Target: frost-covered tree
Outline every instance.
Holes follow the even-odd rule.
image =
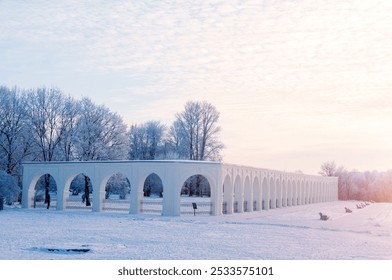
[[[82,161],[95,160],[106,160],[125,159],[128,151],[128,141],[126,133],[127,129],[121,117],[118,115],[109,111],[109,109],[104,106],[97,106],[89,98],[83,98],[80,103],[80,109],[79,116],[76,127],[77,127],[75,134],[76,139],[75,144],[75,148],[78,159]],[[89,182],[87,177],[85,177],[85,196],[86,206],[90,206],[89,186]]]
[[[60,89],[42,87],[28,91],[26,102],[26,107],[28,114],[28,121],[31,131],[33,143],[33,148],[37,149],[36,159],[43,161],[54,161],[59,154],[59,148],[66,126],[67,121],[64,120],[66,115],[66,97]],[[49,175],[45,175],[45,202],[50,206],[49,184]]]
[[[20,189],[17,184],[15,180],[12,176],[5,172],[1,170],[0,171],[0,199],[5,199],[6,203],[10,204],[17,200],[18,197],[20,193]]]
[[[374,198],[373,199],[377,201],[388,202],[392,202],[392,172],[390,169],[389,171],[381,173],[379,175],[374,183],[374,187],[371,189],[376,189],[377,187],[377,191],[373,191]]]
[[[168,153],[170,153],[169,155],[169,159],[189,159],[189,146],[188,142],[189,142],[185,131],[182,127],[181,123],[177,120],[175,120],[169,130],[168,135],[168,140],[167,142],[169,146]]]
[[[76,148],[77,158],[82,161],[93,160],[105,160],[126,159],[128,148],[127,128],[120,116],[112,112],[104,106],[95,105],[89,98],[83,98],[80,103],[80,115],[77,122],[76,141]]]
[[[218,125],[220,114],[214,106],[206,101],[202,102],[196,102],[192,101],[186,103],[184,111],[176,114],[176,118],[172,126],[169,131],[169,142],[171,146],[176,152],[179,158],[193,160],[221,160],[220,153],[224,146],[219,139],[220,128]],[[185,183],[182,189],[182,193],[191,196],[196,195],[200,196],[205,195],[209,195],[208,186],[208,182],[202,175],[196,175],[188,179]]]
[[[30,151],[30,138],[28,134],[29,130],[26,120],[26,112],[25,99],[22,91],[17,88],[8,89],[7,87],[0,87],[0,166],[8,173],[18,178],[20,162],[27,157]]]
[[[214,106],[206,101],[200,102],[191,101],[186,103],[184,111],[175,115],[176,119],[170,131],[171,137],[171,141],[181,154],[187,154],[186,159],[193,160],[221,160],[220,152],[225,147],[219,139],[219,134],[221,129],[218,123],[220,114]]]
[[[35,145],[38,151],[37,159],[43,161],[51,161],[55,159],[58,154],[59,146],[66,128],[65,126],[67,122],[64,119],[66,115],[66,98],[60,89],[42,87],[28,92],[27,97],[27,109],[31,131]]]
[[[341,200],[370,200],[388,202],[392,202],[392,171],[381,172],[377,171],[362,171],[353,170],[349,171],[342,166],[336,167],[335,162],[326,162],[321,165],[321,170],[319,173],[325,176],[334,176],[338,177],[338,198]]]
[[[320,175],[329,177],[331,176],[335,176],[336,169],[336,165],[334,161],[327,161],[323,163],[322,163],[321,167],[321,171],[319,173]]]
[[[61,160],[70,161],[75,159],[75,147],[77,139],[76,140],[77,132],[77,124],[80,117],[80,104],[72,98],[68,97],[65,101],[64,107],[64,114],[61,120],[63,123],[63,133],[60,141],[60,145],[61,153],[60,151]]]
[[[106,191],[105,198],[109,199],[111,194],[117,194],[119,195],[119,199],[125,199],[127,194],[130,192],[131,188],[129,180],[123,175],[120,173],[118,173],[109,178],[105,190]]]
[[[132,125],[129,132],[130,146],[129,155],[129,159],[134,160],[152,160],[164,157],[162,154],[165,152],[164,142],[164,138],[166,127],[158,121],[150,121],[140,125]]]

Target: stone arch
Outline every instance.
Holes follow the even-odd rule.
[[[42,174],[35,176],[30,185],[32,188],[33,195],[32,198],[33,204],[32,202],[34,208],[38,208],[57,209],[57,198],[58,190],[56,181],[54,177],[50,173]]]
[[[255,177],[253,181],[253,211],[259,211],[262,209],[261,206],[261,201],[262,197],[261,186],[258,177]]]
[[[319,182],[319,202],[323,202],[323,182],[321,182],[323,181]]]
[[[244,196],[243,211],[246,212],[253,212],[253,192],[249,176],[246,176],[244,183]]]
[[[264,210],[268,210],[269,208],[269,190],[267,180],[268,179],[264,177],[262,183],[262,209]]]
[[[124,212],[129,213],[130,209],[130,200],[131,183],[128,177],[120,172],[110,175],[106,176],[101,183],[106,185],[105,186],[104,198],[101,197],[102,205],[101,207],[103,211],[118,212]]]
[[[316,202],[315,198],[316,188],[316,182],[312,181],[311,186],[311,202],[312,204]]]
[[[143,184],[143,197],[163,197],[163,185],[162,180],[160,176],[154,172],[153,172],[146,177]]]
[[[282,190],[282,207],[286,207],[288,203],[287,192],[287,186],[285,178],[284,180],[283,178],[281,186]]]
[[[329,184],[330,183],[326,182],[326,201],[329,201],[330,199],[330,193]]]
[[[275,209],[276,207],[276,195],[275,182],[272,177],[271,179],[270,177],[269,184],[269,209]]]
[[[305,183],[305,191],[304,200],[304,204],[309,204],[310,202],[309,203],[310,197],[310,188],[309,183],[307,180]]]
[[[180,213],[183,215],[189,214],[206,215],[212,215],[211,189],[211,184],[209,180],[206,176],[199,174],[195,174],[186,179],[183,184],[180,193],[181,197],[180,204]],[[194,202],[196,205],[197,209],[194,208]]]
[[[322,187],[322,202],[326,202],[326,184],[327,183],[323,182]]]
[[[233,185],[231,179],[229,175],[226,175],[224,179],[223,186],[222,185],[223,191],[223,198],[222,213],[225,214],[232,214],[233,212],[233,200],[234,192]]]
[[[317,183],[316,190],[317,188],[316,200],[318,203],[321,202],[321,183],[319,180]]]
[[[278,178],[275,183],[275,187],[276,197],[275,201],[276,201],[275,207],[277,208],[281,208],[282,206],[282,189],[281,180]]]
[[[141,182],[142,191],[134,192],[134,196],[138,196],[133,200],[140,204],[139,212],[143,214],[156,214],[161,215],[163,211],[163,206],[164,188],[162,180],[160,176],[156,172],[152,172],[148,174],[144,174],[141,178]]]
[[[111,199],[111,197],[111,196],[115,195],[115,198],[112,197],[112,199],[120,199],[124,200],[128,197],[129,199],[129,194],[131,187],[130,181],[129,180],[125,175],[120,172],[116,173],[109,177],[106,184],[105,191],[105,199]]]
[[[242,189],[241,179],[239,175],[237,175],[234,182],[234,203],[233,207],[234,213],[242,213],[243,211],[243,187]]]
[[[319,200],[320,202],[324,202],[324,182],[320,182],[319,189]]]
[[[299,187],[300,181],[297,179],[298,180],[294,180],[293,183],[294,188],[293,191],[294,189],[293,204],[294,206],[299,205],[299,198],[300,194],[299,191]]]
[[[289,179],[287,182],[287,206],[292,206],[293,193],[292,190],[291,180]]]
[[[199,196],[201,197],[206,196],[210,197],[211,195],[211,188],[207,178],[204,176],[200,174],[196,174],[189,177],[184,183],[181,189],[181,195],[190,196]]]
[[[305,198],[306,194],[305,189],[305,183],[303,179],[301,179],[300,184],[299,190],[300,194],[299,204],[302,205],[305,203]]]
[[[94,186],[90,176],[84,173],[79,173],[77,174],[72,174],[66,181],[64,189],[64,196],[63,194],[65,209],[70,210],[87,210],[92,211]],[[85,193],[88,187],[88,194]],[[94,190],[97,192],[99,190]]]

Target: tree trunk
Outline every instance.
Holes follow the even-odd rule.
[[[50,205],[50,196],[49,192],[50,184],[50,175],[48,174],[46,174],[44,178],[45,184],[45,202],[47,205],[47,209],[49,209]]]
[[[202,197],[201,183],[201,179],[202,179],[200,175],[196,175],[196,182],[195,189],[196,195]]]
[[[86,206],[91,206],[90,198],[89,185],[88,178],[89,177],[85,176],[85,196]]]

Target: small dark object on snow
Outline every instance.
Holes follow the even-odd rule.
[[[319,213],[320,217],[320,220],[327,220],[330,218],[326,215],[321,213],[321,212]]]
[[[352,213],[352,210],[349,208],[345,207],[345,212],[348,213]]]
[[[67,252],[82,253],[86,253],[90,251],[90,249],[61,249],[51,248],[46,249],[50,252]]]

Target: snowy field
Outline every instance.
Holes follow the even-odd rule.
[[[178,217],[165,217],[158,215],[134,215],[118,213],[98,213],[82,211],[55,211],[43,209],[33,209],[7,208],[0,212],[0,260],[67,260],[100,260],[104,259],[119,260],[181,260],[185,259],[212,260],[249,260],[325,260],[392,260],[392,203],[374,203],[362,209],[356,209],[357,201],[338,201],[333,202],[292,207],[259,212],[219,216],[198,216],[186,215]],[[319,211],[329,215],[330,219],[324,222],[319,219]],[[354,213],[345,213],[344,207],[350,207]]]

